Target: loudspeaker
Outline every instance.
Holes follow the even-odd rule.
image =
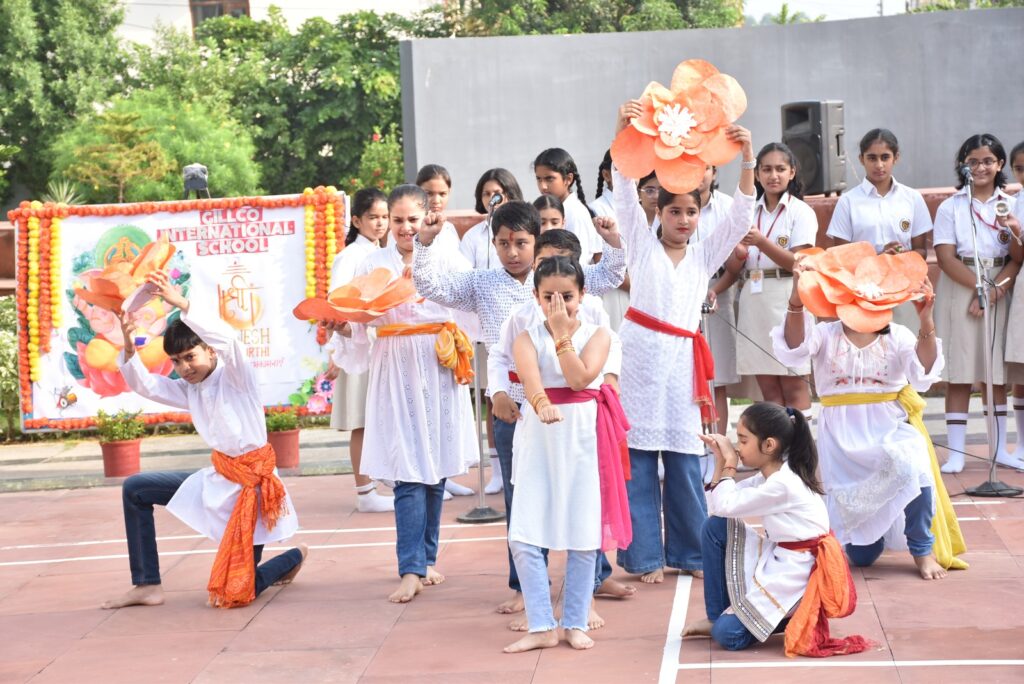
[[[846,189],[846,168],[847,160],[844,144],[844,102],[835,100],[827,101],[809,101],[784,104],[781,108],[782,126],[782,141],[791,148],[798,161],[798,177],[803,183],[805,195],[828,194]]]

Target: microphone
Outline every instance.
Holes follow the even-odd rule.
[[[487,206],[489,212],[492,210],[505,199],[501,193],[494,193],[490,199]]]
[[[964,164],[959,167],[958,172],[958,177],[966,184],[973,184],[973,176],[970,167],[966,164]]]

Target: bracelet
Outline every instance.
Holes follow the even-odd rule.
[[[736,466],[723,466],[722,470],[724,471],[727,470],[731,470],[735,471],[737,469]]]
[[[937,329],[933,328],[927,333],[919,332],[918,339],[923,341],[935,335]]]
[[[567,345],[567,346],[556,349],[556,356],[561,356],[567,353],[575,353],[576,350],[574,348],[571,344]]]
[[[535,413],[539,414],[541,410],[547,406],[551,405],[551,401],[544,390],[541,390],[533,395],[529,400],[529,402],[534,410]]]
[[[742,169],[751,170],[755,169],[757,165],[756,159],[754,160],[746,161],[742,161],[741,166]]]
[[[798,315],[804,313],[804,306],[798,307],[787,307],[786,311],[790,314],[796,314]]]

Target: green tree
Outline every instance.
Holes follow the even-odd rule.
[[[1024,0],[973,0],[934,0],[908,9],[908,13],[919,13],[952,10],[960,10],[971,9],[973,4],[973,9],[982,9],[1016,7],[1024,7]]]
[[[764,15],[761,20],[760,25],[767,25],[773,24],[782,25],[786,25],[811,22],[818,22],[826,20],[826,16],[822,14],[812,19],[803,12],[799,11],[795,12],[791,11],[787,2],[783,2],[778,13],[774,14],[769,13]]]
[[[122,79],[126,63],[115,31],[122,21],[123,11],[119,0],[3,0],[0,4],[0,144],[19,147],[10,169],[11,180],[23,183],[35,191],[42,191],[49,174],[52,158],[47,152],[48,144],[73,121],[123,87]]]

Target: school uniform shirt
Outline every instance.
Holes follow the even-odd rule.
[[[216,313],[201,311],[195,302],[183,313],[180,319],[206,344],[216,351],[217,361],[214,370],[200,383],[192,384],[183,379],[174,380],[148,371],[137,352],[126,364],[121,356],[121,374],[130,388],[142,397],[189,412],[195,429],[208,446],[233,458],[264,446],[267,442],[264,408],[254,371],[246,359],[246,351],[233,331],[217,318]],[[167,504],[166,509],[196,531],[214,540],[221,539],[242,487],[219,474],[212,465],[190,475]],[[290,538],[298,528],[298,520],[290,496],[286,494],[286,514],[279,518],[272,531],[267,530],[261,517],[257,519],[254,537],[254,544],[264,544]]]
[[[593,255],[602,252],[603,241],[593,223],[593,218],[588,209],[578,198],[576,194],[571,193],[563,202],[565,229],[575,234],[581,243],[581,265],[585,266],[592,263]]]
[[[615,211],[612,199],[612,193],[610,189],[605,187],[603,193],[587,205],[595,212],[596,216],[602,216],[615,217]]]
[[[516,402],[522,404],[525,400],[523,385],[510,380],[509,373],[515,371],[513,348],[515,340],[522,332],[527,331],[543,323],[547,319],[539,303],[531,295],[531,300],[519,306],[502,324],[497,341],[488,349],[488,384],[487,393],[489,397],[499,392],[504,392]],[[618,376],[621,370],[621,343],[617,334],[609,328],[609,318],[600,298],[588,291],[584,294],[577,312],[577,318],[583,323],[608,328],[611,339],[609,354],[602,375],[611,374]],[[598,265],[585,268],[595,269],[604,262],[604,257]]]
[[[932,230],[932,221],[926,204],[920,192],[893,179],[892,186],[888,193],[882,197],[871,182],[866,179],[857,186],[839,197],[827,231],[828,236],[852,242],[866,241],[874,246],[876,253],[881,253],[886,244],[899,241],[907,250],[911,247],[911,240]]]
[[[1016,200],[1001,189],[997,189],[987,201],[983,202],[975,198],[973,202],[973,211],[967,195],[967,189],[963,188],[942,202],[937,211],[934,226],[933,244],[937,246],[944,244],[954,245],[958,256],[990,258],[1005,257],[1009,251],[1009,244],[1012,237],[997,224],[995,218],[995,206],[998,201],[1007,201],[1011,207]],[[975,254],[972,233],[972,212],[977,226],[977,240],[979,253]]]
[[[460,245],[460,252],[475,269],[488,269],[500,267],[501,263],[493,243],[493,233],[486,219],[472,227],[463,235]]]
[[[764,194],[757,200],[754,211],[753,225],[758,228],[765,237],[781,247],[790,250],[799,245],[815,245],[818,226],[816,216],[812,208],[801,200],[792,196],[787,192],[781,198],[774,210],[770,212],[765,207],[766,200]],[[745,266],[747,270],[764,269],[776,269],[780,266],[766,255],[762,254],[760,249],[752,246],[749,250]]]
[[[705,239],[715,231],[719,226],[723,224],[731,209],[733,202],[733,198],[718,190],[713,190],[708,201],[701,209],[700,216],[697,229],[690,239],[690,243],[696,243]],[[656,225],[660,223],[657,216],[655,220]]]

